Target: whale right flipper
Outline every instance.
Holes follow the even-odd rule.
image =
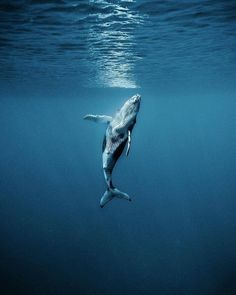
[[[111,123],[109,122],[113,119],[112,118],[111,116],[103,115],[95,115],[89,114],[83,117],[85,118],[82,119],[90,120],[96,122],[107,123]]]
[[[128,155],[130,150],[131,140],[131,132],[132,131],[128,130],[128,144],[126,154],[127,157]]]

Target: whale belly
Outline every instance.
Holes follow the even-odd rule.
[[[109,169],[111,170],[113,169],[115,164],[119,158],[122,153],[127,142],[127,137],[114,136],[107,138],[107,136],[104,137],[103,148],[103,168]]]

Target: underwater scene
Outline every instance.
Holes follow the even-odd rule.
[[[168,0],[164,1],[124,0],[9,0],[0,2],[0,231],[0,295],[68,295],[236,295],[236,0]]]

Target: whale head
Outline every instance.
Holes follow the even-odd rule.
[[[129,118],[131,119],[136,117],[140,107],[141,100],[141,96],[138,94],[137,94],[133,96],[126,101],[122,108],[122,112],[124,116],[127,120]]]
[[[128,129],[132,129],[136,121],[136,118],[139,111],[141,100],[141,96],[138,94],[137,94],[133,96],[126,101],[118,113],[118,118],[120,129],[121,131],[123,128]]]
[[[141,100],[141,96],[138,94],[135,95],[128,99],[126,103],[124,104],[127,104],[128,109],[136,113],[139,111]]]

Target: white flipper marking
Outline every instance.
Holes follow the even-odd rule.
[[[128,144],[126,154],[127,157],[128,155],[130,150],[131,142],[131,133],[129,129],[128,132]]]

